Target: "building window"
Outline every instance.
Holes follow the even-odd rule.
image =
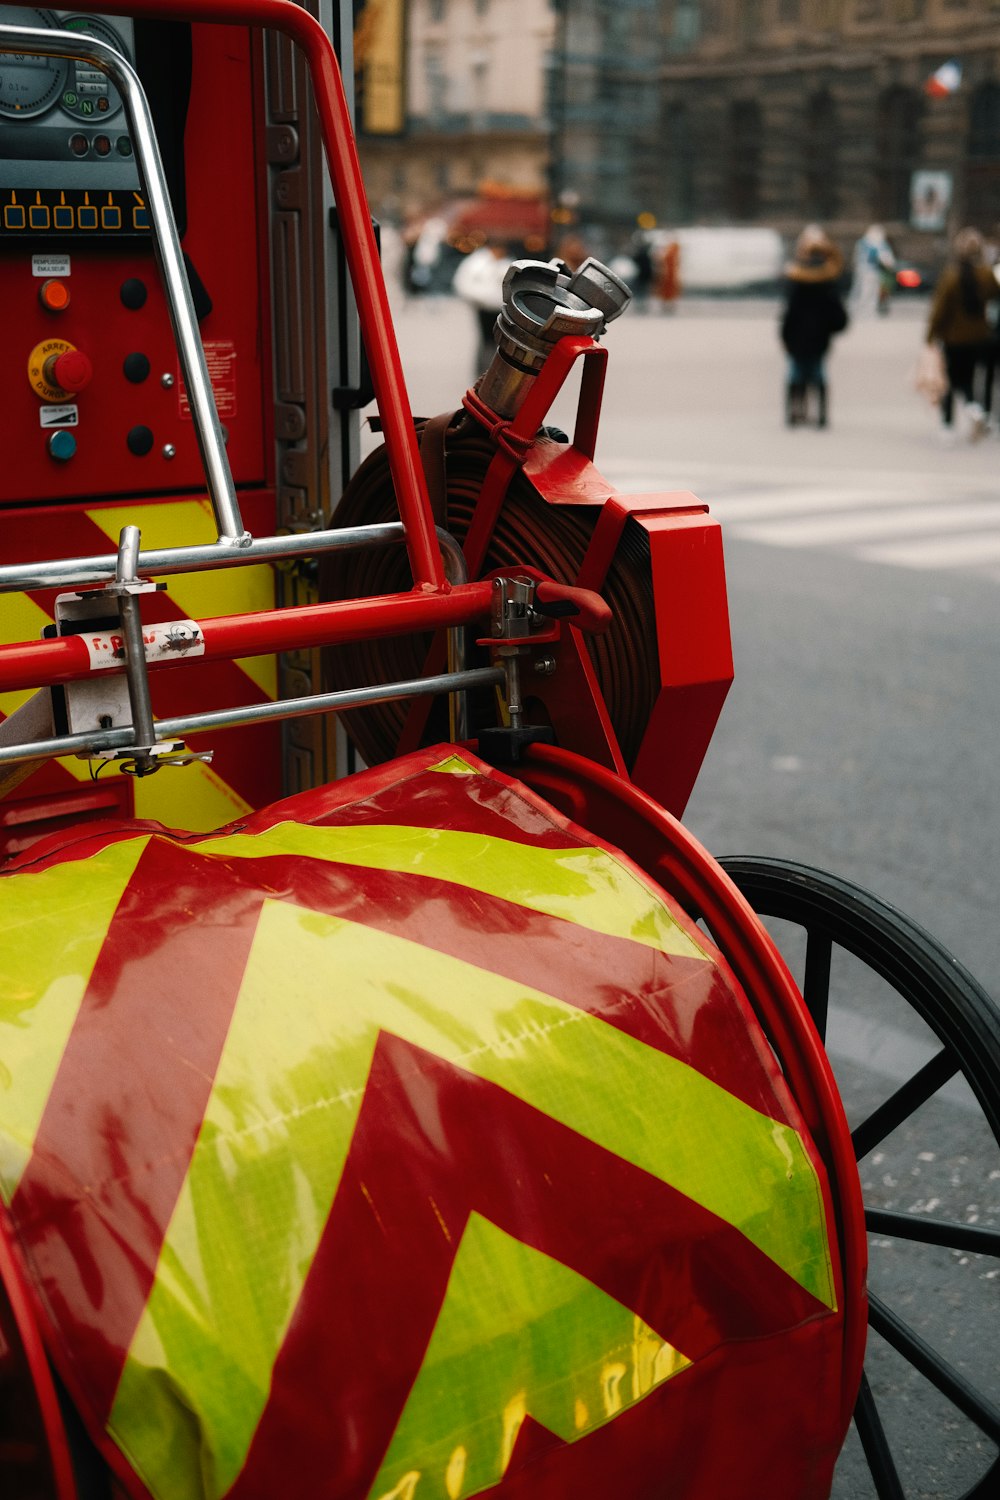
[[[878,103],[876,125],[876,214],[884,220],[907,222],[909,215],[911,173],[920,165],[921,149],[921,125],[923,106],[920,94],[904,87],[895,87],[883,92]]]
[[[838,210],[838,145],[839,137],[836,106],[830,93],[823,89],[808,101],[803,138],[806,211],[810,218],[824,220],[835,218]]]
[[[988,82],[979,86],[972,95],[970,106],[967,158],[965,170],[965,219],[991,232],[1000,217],[1000,84]]]
[[[760,204],[760,175],[763,129],[762,113],[758,104],[752,101],[738,101],[731,104],[728,120],[728,145],[727,208],[733,219],[747,221],[757,217]]]
[[[675,0],[672,25],[668,46],[671,52],[685,52],[694,48],[700,37],[702,28],[701,5],[698,0]]]
[[[695,189],[694,166],[695,154],[689,110],[685,104],[678,103],[668,107],[665,118],[666,170],[663,198],[666,219],[673,224],[686,224],[695,218]]]
[[[443,55],[437,47],[428,47],[425,54],[425,79],[427,95],[427,113],[430,121],[437,124],[442,122],[446,112],[447,100],[447,78]]]

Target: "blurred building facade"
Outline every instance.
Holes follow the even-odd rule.
[[[764,223],[790,235],[808,219],[820,219],[843,241],[882,221],[903,255],[939,254],[951,229],[968,221],[990,231],[1000,220],[1000,0],[370,0],[359,4],[359,55],[364,53],[366,19],[396,16],[398,114],[389,131],[368,129],[363,114],[358,138],[375,211],[396,218],[477,190],[485,180],[500,191],[548,192],[559,217],[603,230],[604,248],[625,241],[640,216],[661,225]],[[961,77],[955,91],[929,96],[925,85],[942,64],[954,59]]]
[[[853,236],[874,219],[885,224],[903,254],[919,255],[931,238],[970,221],[988,230],[1000,219],[1000,0],[687,0],[667,4],[666,51],[660,71],[661,174],[649,210],[671,222],[767,223],[790,233],[806,219],[820,219],[839,236]],[[928,81],[952,59],[959,66],[928,96]]]
[[[397,129],[372,129],[361,104],[359,144],[369,194],[376,213],[400,222],[435,205],[486,190],[495,194],[546,195],[548,185],[550,134],[547,103],[554,24],[552,0],[369,0],[359,8],[356,45],[364,93],[366,50],[397,23],[403,44],[399,72],[402,100]]]

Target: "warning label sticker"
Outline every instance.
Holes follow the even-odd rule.
[[[216,406],[220,420],[233,419],[237,412],[236,373],[236,346],[232,340],[209,340],[203,345],[209,377],[213,390]],[[178,377],[178,406],[180,418],[191,421],[191,410],[183,378]]]
[[[79,411],[77,406],[72,404],[62,405],[46,404],[41,407],[39,414],[41,427],[46,429],[51,428],[74,427],[79,426]]]
[[[143,627],[144,656],[149,663],[180,659],[190,656],[201,656],[205,654],[205,643],[199,623],[188,619],[179,619],[168,622]],[[124,640],[120,633],[113,632],[82,633],[89,655],[91,671],[97,671],[121,667],[125,658]]]

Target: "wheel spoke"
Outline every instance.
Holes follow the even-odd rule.
[[[803,985],[803,998],[821,1038],[825,1040],[827,1027],[829,1002],[832,952],[833,945],[830,936],[819,930],[808,930]]]
[[[1000,1230],[979,1226],[878,1209],[866,1209],[865,1216],[866,1224],[870,1232],[901,1239],[994,1256],[1000,1256]]]
[[[851,1134],[858,1161],[867,1154],[960,1071],[960,1062],[948,1048],[944,1048],[937,1054],[859,1125]]]
[[[863,1374],[854,1413],[854,1420],[879,1500],[905,1500],[905,1494],[891,1454],[885,1433],[867,1377]]]
[[[957,1408],[995,1443],[1000,1443],[1000,1410],[982,1397],[965,1377],[933,1350],[930,1345],[875,1295],[869,1294],[869,1320],[872,1328],[906,1359]]]

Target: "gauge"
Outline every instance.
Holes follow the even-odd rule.
[[[66,112],[75,118],[95,125],[113,116],[121,108],[122,100],[104,72],[83,60],[72,61],[61,101]],[[126,51],[122,39],[114,29],[102,19],[87,15],[76,15],[60,23],[62,29],[93,37],[108,44],[125,57]]]
[[[0,116],[17,119],[32,117],[43,113],[60,100],[70,65],[63,59],[51,59],[20,53],[0,53]],[[36,28],[54,28],[58,25],[52,12],[41,8],[4,5],[0,16],[4,24]]]

